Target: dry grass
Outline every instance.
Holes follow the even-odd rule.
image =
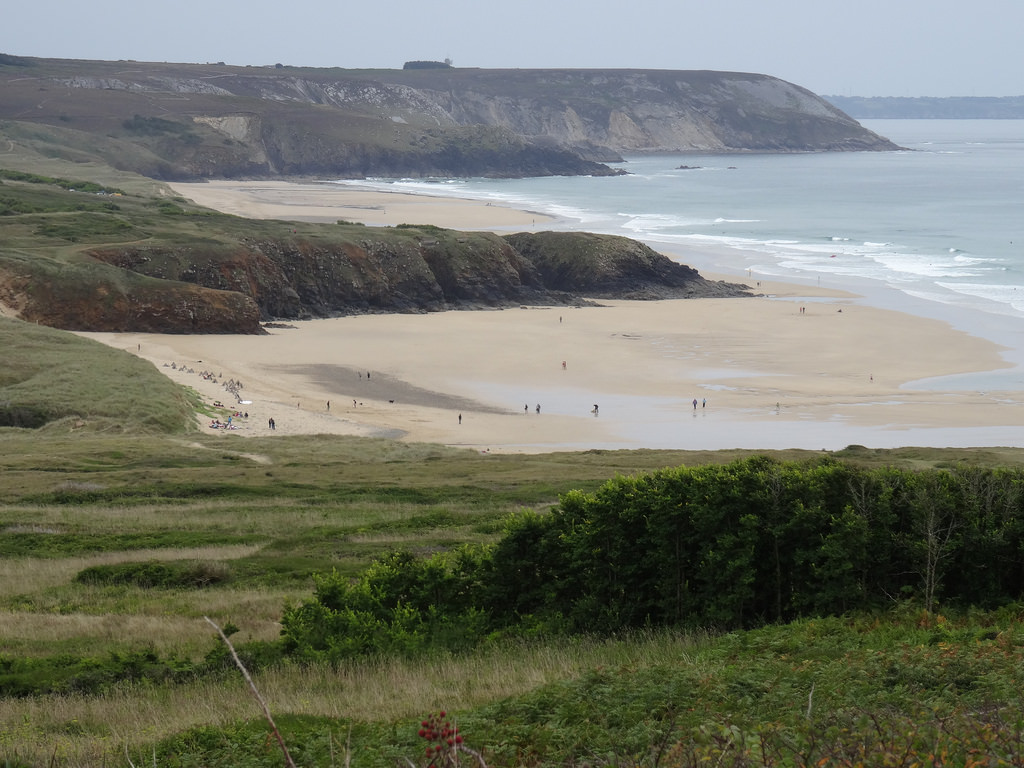
[[[468,709],[530,691],[544,684],[570,678],[595,667],[638,667],[685,660],[702,639],[671,633],[655,633],[629,642],[580,640],[559,645],[519,645],[495,648],[465,657],[441,656],[428,663],[396,660],[354,663],[335,670],[324,668],[287,668],[253,676],[256,684],[275,716],[290,713],[379,722],[417,721],[425,711],[444,709]],[[35,744],[34,763],[46,764],[56,749],[62,767],[109,764],[123,754],[124,745],[137,752],[144,745],[198,725],[226,726],[234,722],[259,718],[261,714],[240,674],[223,681],[206,679],[173,688],[119,691],[102,697],[73,696],[17,701],[0,699],[0,722],[17,723],[8,736],[21,745]]]
[[[144,560],[171,561],[184,560],[223,561],[247,557],[258,550],[258,546],[229,546],[110,552],[85,557],[0,559],[0,599],[11,607],[0,611],[0,645],[5,652],[27,656],[48,655],[60,649],[76,653],[100,652],[116,648],[152,647],[159,652],[196,659],[204,655],[214,646],[213,635],[200,616],[207,614],[239,627],[239,641],[278,639],[280,631],[279,619],[285,600],[302,598],[308,590],[266,589],[167,590],[154,594],[135,588],[113,590],[71,583],[78,572],[92,566]]]
[[[198,636],[202,628],[196,619],[168,616],[141,616],[118,614],[89,615],[80,613],[68,614],[43,614],[5,611],[0,613],[0,642],[10,652],[23,654],[37,643],[39,637],[47,637],[55,647],[73,646],[79,648],[113,647],[128,642],[142,642],[165,653],[180,652],[187,647],[189,639]]]
[[[35,594],[70,583],[79,571],[93,566],[142,561],[170,561],[189,560],[212,561],[230,560],[246,557],[258,551],[259,547],[251,545],[224,546],[139,550],[98,553],[94,555],[62,558],[34,558],[0,559],[0,600],[17,595]],[[0,627],[0,638],[5,631]]]

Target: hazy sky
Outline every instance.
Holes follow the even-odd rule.
[[[1021,41],[1024,24],[1024,3],[1019,0],[683,0],[337,0],[45,0],[4,0],[0,37],[0,52],[41,57],[188,62],[218,62],[239,65],[283,64],[351,68],[400,68],[406,60],[450,58],[455,66],[493,68],[631,68],[731,70],[775,75],[823,95],[902,96],[1024,96],[1024,58]]]

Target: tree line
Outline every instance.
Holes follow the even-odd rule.
[[[355,581],[333,573],[318,577],[312,599],[286,608],[282,623],[285,650],[302,658],[335,660],[364,653],[413,652],[431,647],[466,648],[495,637],[544,633],[612,633],[653,626],[736,629],[808,617],[874,610],[913,600],[929,613],[941,605],[990,608],[1020,600],[1024,589],[1024,471],[962,467],[945,470],[866,469],[828,458],[808,463],[781,462],[761,456],[724,465],[669,468],[651,474],[611,479],[594,493],[569,492],[548,515],[525,510],[510,517],[498,542],[419,558],[399,552],[377,561]]]

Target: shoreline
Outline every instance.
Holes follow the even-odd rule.
[[[289,434],[358,434],[465,447],[489,453],[628,448],[778,448],[839,449],[855,443],[871,447],[1024,445],[1024,387],[983,392],[941,386],[946,376],[995,377],[1012,368],[1004,346],[952,327],[949,322],[868,304],[863,295],[851,291],[706,270],[700,265],[722,261],[722,254],[677,252],[670,256],[698,267],[706,278],[760,282],[761,298],[602,302],[600,307],[452,311],[425,315],[368,315],[287,323],[264,336],[172,336],[141,334],[83,334],[150,359],[158,369],[212,400],[228,403],[223,389],[169,367],[170,362],[198,365],[243,382],[251,416],[232,434],[258,436]],[[535,214],[469,200],[367,190],[275,181],[268,199],[266,182],[214,184],[219,205],[270,217],[325,216],[337,221],[339,209],[371,220],[382,195],[402,197],[403,215],[432,218],[442,210],[464,229],[498,227],[534,219]],[[267,419],[274,418],[278,429],[269,431]]]
[[[207,402],[231,404],[221,382],[227,377],[243,382],[241,410],[250,414],[235,435],[353,434],[466,447],[489,453],[632,448],[799,448],[835,450],[854,443],[871,447],[1019,445],[1024,416],[1022,393],[980,393],[906,389],[907,383],[931,376],[999,367],[999,348],[930,320],[857,306],[853,297],[822,297],[813,304],[793,298],[713,299],[610,303],[599,307],[457,311],[420,315],[374,315],[298,322],[264,336],[177,336],[142,334],[83,334],[146,358],[176,381],[197,390]],[[893,348],[884,354],[849,354],[886,331],[898,331],[914,351]],[[925,351],[937,343],[947,350],[941,361]],[[750,328],[768,328],[772,334],[751,336]],[[216,382],[198,376],[203,369],[213,372]],[[274,418],[278,429],[270,431],[267,419]]]

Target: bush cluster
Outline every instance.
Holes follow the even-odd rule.
[[[0,179],[25,182],[36,184],[53,185],[58,186],[64,189],[90,193],[117,194],[123,194],[123,190],[113,187],[109,187],[88,181],[80,180],[73,180],[7,169],[0,169]]]
[[[108,653],[102,657],[90,657],[67,654],[43,658],[0,655],[0,696],[17,697],[68,693],[99,694],[121,683],[163,683],[184,681],[196,674],[196,666],[189,661],[175,658],[162,658],[152,649]]]
[[[201,588],[225,582],[230,579],[230,570],[226,564],[215,562],[134,562],[92,566],[81,571],[75,577],[76,583],[96,585],[130,585],[145,588]]]
[[[414,652],[434,647],[464,648],[498,635],[567,632],[608,634],[648,626],[735,629],[800,618],[868,610],[911,599],[930,612],[938,603],[989,608],[1019,600],[1024,592],[1024,471],[964,468],[915,472],[895,469],[862,469],[830,459],[803,465],[757,457],[722,466],[678,467],[643,476],[615,478],[594,493],[568,492],[549,516],[528,512],[514,516],[498,543],[420,559],[399,552],[377,562],[355,582],[336,573],[319,577],[312,600],[287,608],[282,621],[286,650],[303,658],[335,660],[361,654]]]

